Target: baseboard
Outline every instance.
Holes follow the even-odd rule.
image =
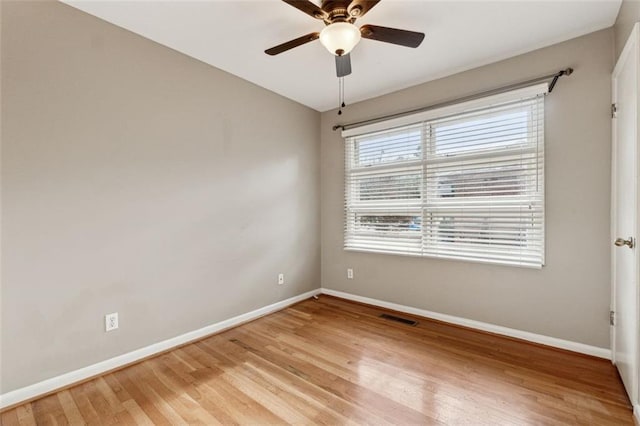
[[[389,309],[466,327],[519,339],[540,344],[607,359],[611,359],[611,350],[607,349],[547,336],[468,319],[398,304],[352,294],[334,290],[322,288],[321,292],[328,295]]]
[[[640,405],[637,404],[633,404],[633,408],[634,422],[636,425],[640,425]]]
[[[203,338],[216,333],[229,329],[260,317],[283,309],[291,305],[319,294],[320,290],[313,290],[299,295],[217,323],[150,345],[86,367],[73,371],[18,389],[0,395],[0,410],[4,410],[9,408],[81,382],[111,371],[115,370],[174,348]]]

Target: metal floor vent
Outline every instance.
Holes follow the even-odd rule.
[[[416,321],[400,317],[394,315],[386,314],[381,314],[380,317],[388,320],[394,321],[408,325],[413,326],[415,326],[419,323]]]

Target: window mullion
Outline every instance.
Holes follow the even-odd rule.
[[[428,203],[428,188],[427,175],[428,159],[431,153],[432,133],[432,126],[430,122],[423,122],[421,139],[422,145],[422,177],[421,181],[422,185],[421,189],[422,203],[422,233],[421,252],[424,256],[425,246],[430,239],[431,227],[430,225],[431,221]]]

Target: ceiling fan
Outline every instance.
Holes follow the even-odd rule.
[[[313,32],[265,50],[267,55],[276,55],[317,39],[335,56],[337,77],[343,77],[351,73],[350,51],[357,45],[361,38],[365,38],[413,48],[418,47],[425,37],[424,33],[372,25],[364,25],[358,28],[354,23],[380,2],[380,0],[321,0],[320,7],[308,0],[282,0],[286,3],[314,18],[323,21],[326,26],[321,32]]]

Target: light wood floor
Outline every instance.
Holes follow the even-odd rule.
[[[209,424],[452,424],[492,425],[507,424],[633,424],[630,406],[614,367],[607,361],[470,330],[424,319],[413,327],[378,318],[382,310],[322,295],[318,301],[309,300],[242,326],[3,413],[2,424]]]

